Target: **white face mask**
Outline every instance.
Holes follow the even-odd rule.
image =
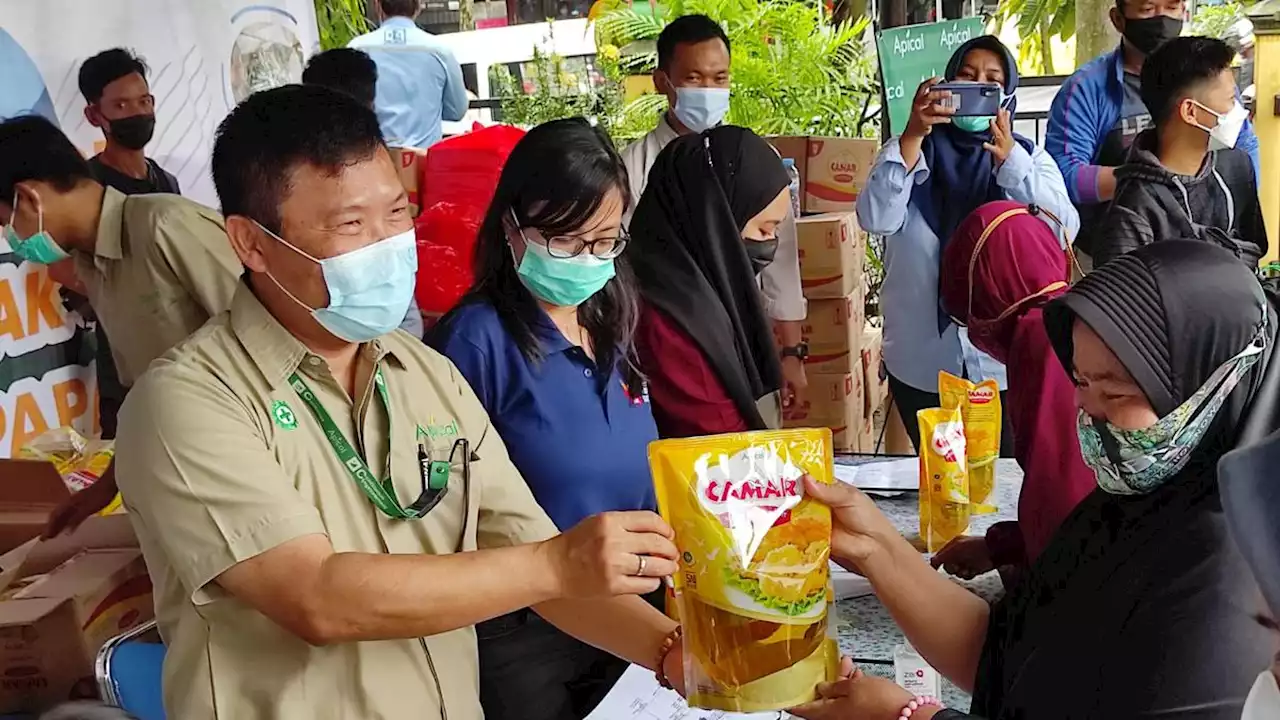
[[[1274,720],[1280,717],[1280,687],[1273,672],[1269,669],[1260,674],[1254,684],[1244,704],[1241,720]]]
[[[1210,139],[1209,150],[1229,149],[1234,147],[1245,122],[1248,117],[1248,111],[1237,101],[1231,110],[1224,114],[1220,114],[1194,100],[1192,102],[1207,112],[1215,116],[1218,121],[1215,127],[1209,128],[1199,124],[1195,126],[1209,133]]]
[[[677,100],[673,111],[677,119],[692,132],[700,133],[720,125],[728,113],[730,104],[730,90],[725,88],[676,87]]]

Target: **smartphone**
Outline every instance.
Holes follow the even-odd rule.
[[[955,108],[955,116],[995,116],[1001,107],[1003,88],[997,83],[945,82],[934,86],[930,92],[949,91],[950,97],[939,98],[936,102],[941,105]]]

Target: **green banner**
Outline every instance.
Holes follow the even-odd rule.
[[[984,34],[984,21],[979,17],[901,27],[884,30],[878,35],[878,52],[885,94],[889,112],[891,136],[902,134],[909,117],[912,100],[920,83],[931,77],[942,75],[951,56],[962,44]]]

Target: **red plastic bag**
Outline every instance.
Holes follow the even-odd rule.
[[[416,220],[418,270],[415,295],[420,309],[424,314],[443,314],[452,308],[470,287],[473,277],[473,265],[475,242],[482,217],[475,217],[456,205],[441,203],[426,209]]]
[[[423,208],[440,203],[451,203],[461,206],[487,208],[492,198],[501,170],[512,150],[526,132],[513,126],[499,125],[480,128],[468,133],[443,140],[430,148],[426,162],[422,167]]]
[[[525,131],[509,126],[493,126],[444,140],[431,147],[421,169],[420,185],[423,209],[416,221],[419,264],[416,289],[416,296],[421,311],[427,316],[447,313],[469,288],[473,279],[473,262],[478,231],[492,198],[504,164],[511,151],[523,136]]]

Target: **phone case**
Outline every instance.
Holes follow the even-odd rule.
[[[1000,109],[1002,97],[1002,88],[996,83],[980,83],[952,82],[938,84],[931,89],[935,91],[950,91],[950,96],[938,102],[956,109],[955,116],[995,116]]]

